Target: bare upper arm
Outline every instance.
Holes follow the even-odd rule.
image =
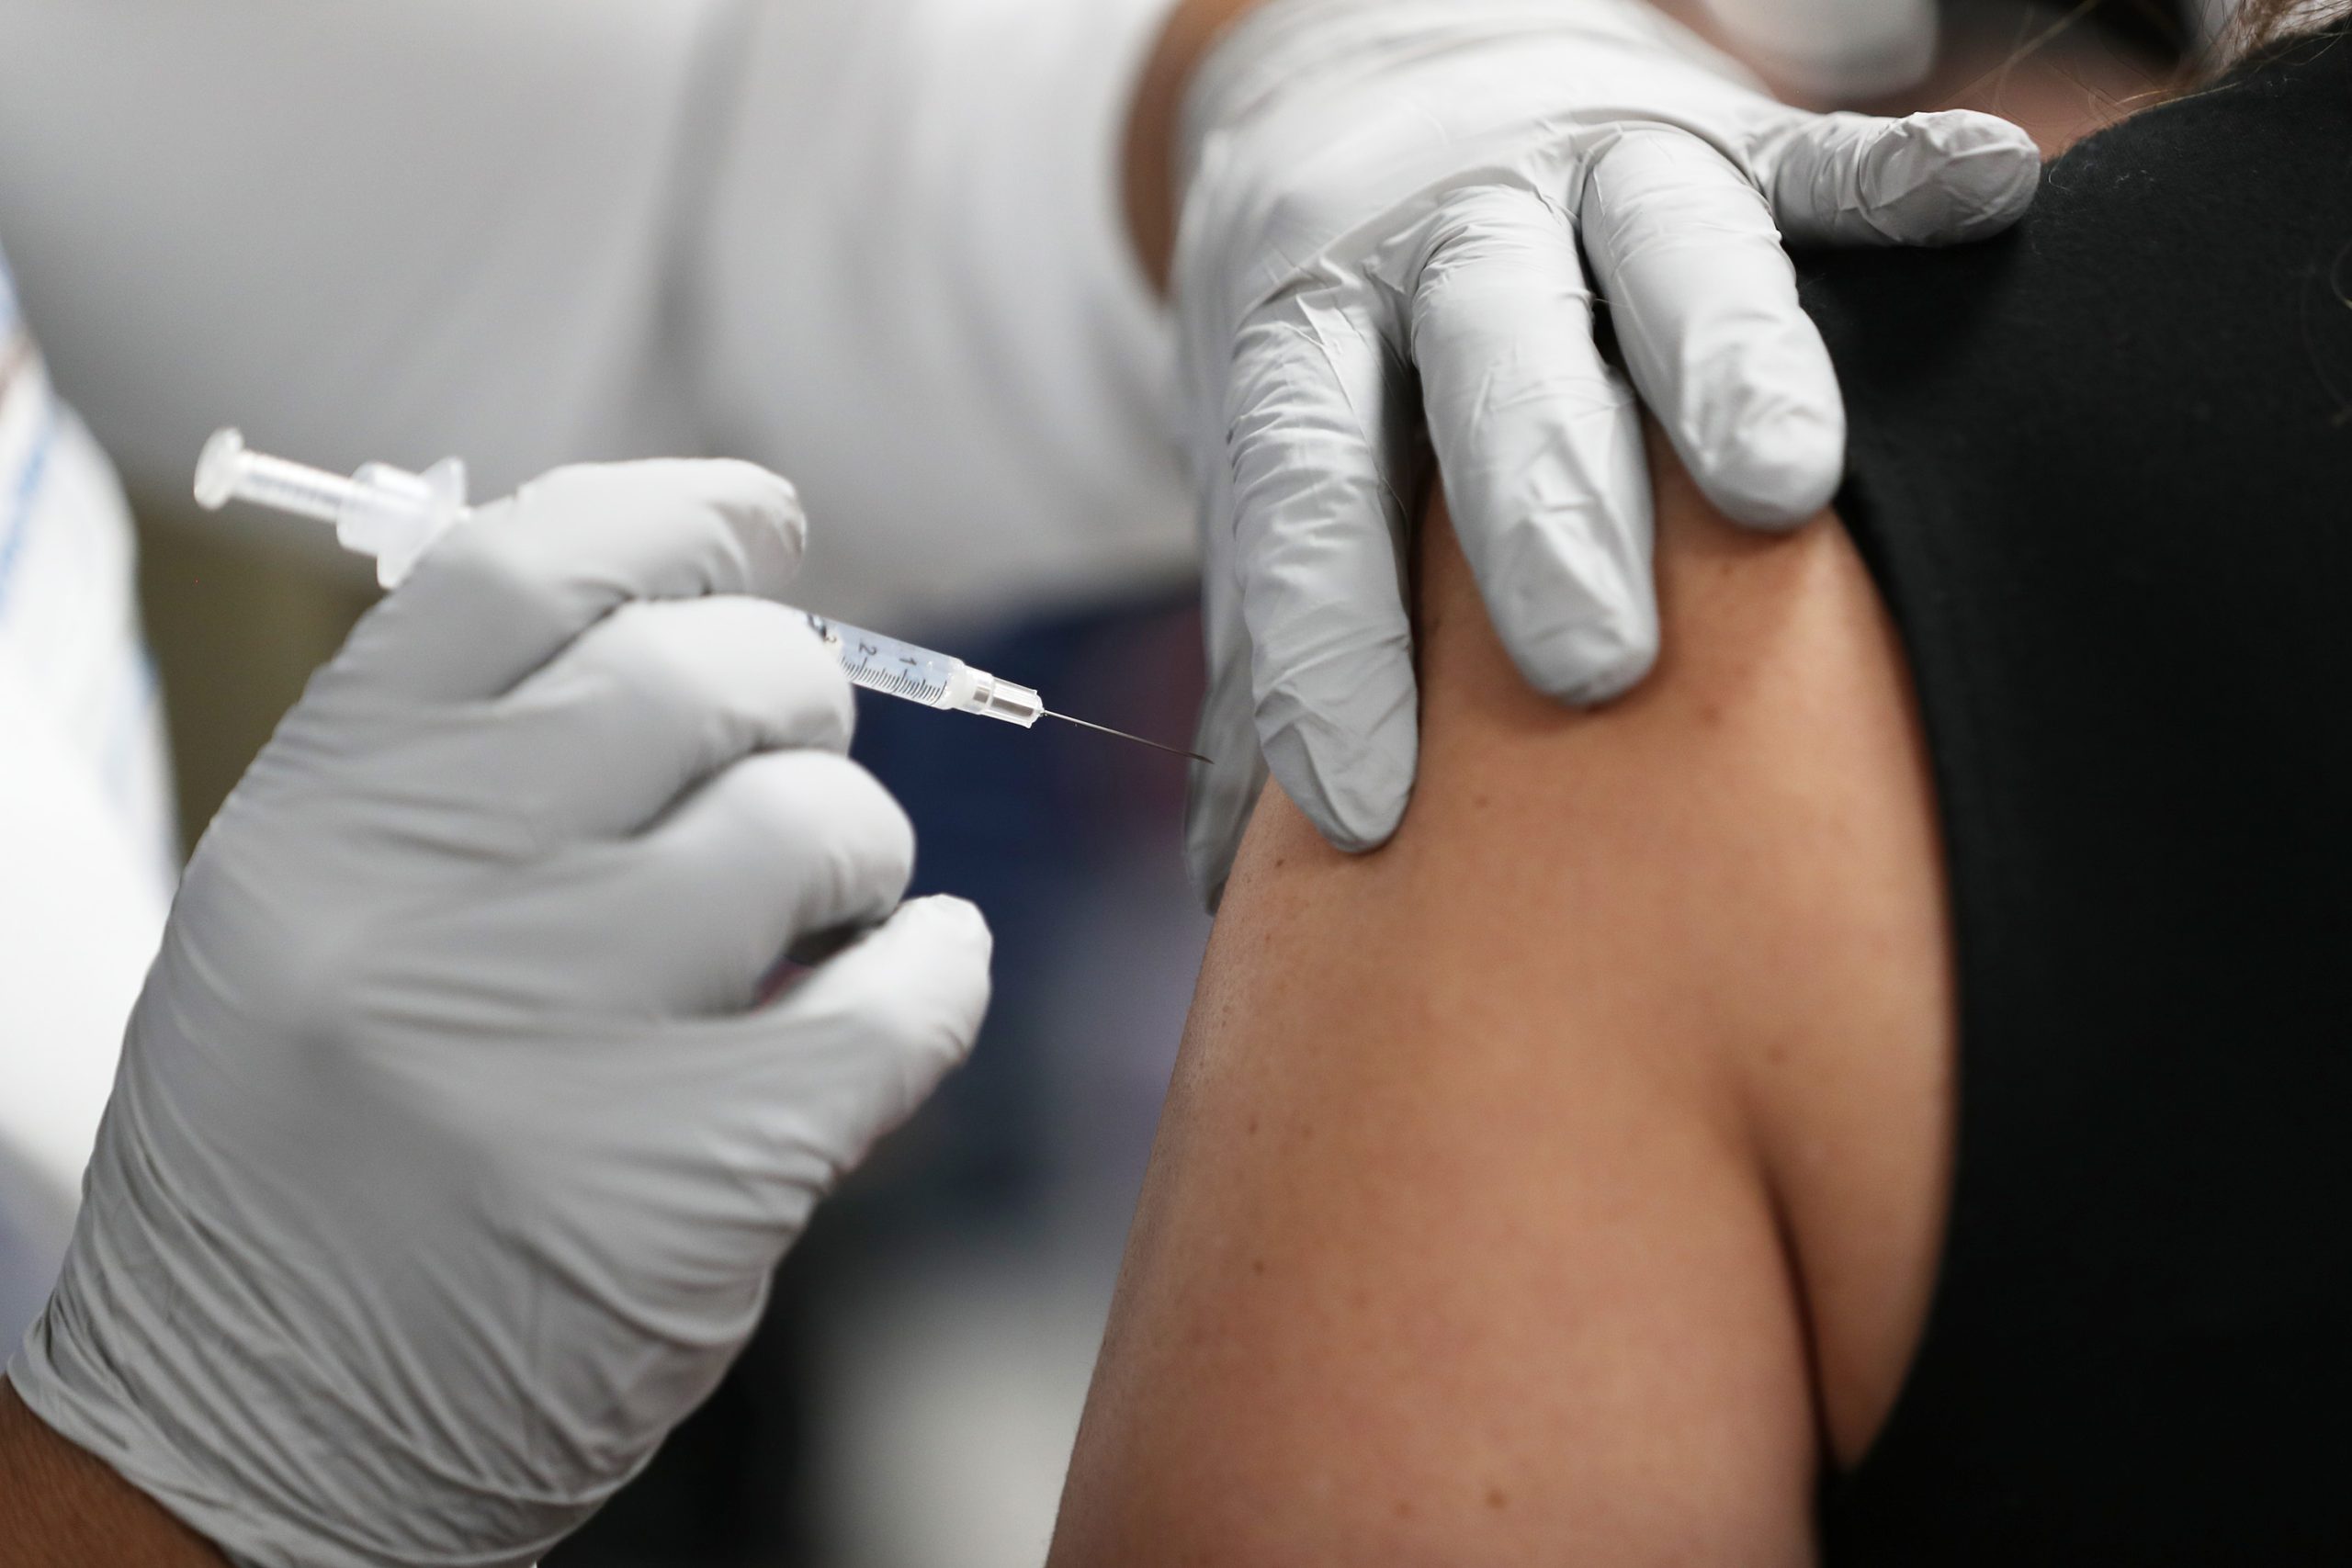
[[[1667,459],[1659,493],[1666,658],[1642,691],[1600,713],[1566,714],[1523,686],[1494,639],[1441,516],[1422,551],[1423,756],[1416,798],[1391,846],[1358,859],[1329,851],[1278,791],[1262,801],[1230,885],[1204,972],[1068,1486],[1056,1562],[1803,1562],[1824,1429],[1849,1454],[1884,1415],[1917,1334],[1941,1221],[1951,1046],[1941,897],[1929,801],[1898,651],[1846,536],[1828,523],[1773,542],[1716,524]]]

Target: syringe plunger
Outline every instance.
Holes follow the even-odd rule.
[[[214,433],[199,457],[194,485],[195,500],[207,510],[219,510],[232,499],[334,524],[345,547],[375,558],[379,582],[388,589],[398,584],[441,533],[468,515],[465,468],[459,459],[447,459],[420,475],[383,463],[368,463],[349,478],[248,449],[238,429],[225,428]]]
[[[247,449],[239,431],[233,427],[218,430],[207,443],[199,457],[194,484],[195,499],[205,510],[218,510],[234,499],[332,524],[358,488],[349,479]]]

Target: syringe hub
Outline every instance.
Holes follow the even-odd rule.
[[[963,711],[1011,722],[1025,728],[1033,727],[1046,712],[1039,692],[983,671],[972,671],[972,692],[955,705]]]

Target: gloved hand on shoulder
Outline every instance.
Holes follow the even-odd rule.
[[[1775,101],[1738,66],[1639,0],[1264,0],[1217,39],[1192,76],[1180,132],[1172,289],[1182,334],[1193,468],[1204,499],[1211,690],[1197,749],[1218,762],[1195,788],[1188,845],[1196,884],[1214,901],[1268,768],[1334,844],[1366,850],[1394,832],[1416,775],[1417,700],[1406,604],[1406,543],[1434,449],[1454,525],[1502,641],[1532,685],[1568,703],[1604,701],[1641,680],[1657,651],[1649,491],[1639,420],[1646,404],[1706,494],[1734,519],[1769,529],[1796,525],[1826,504],[1841,475],[1846,423],[1825,344],[1800,307],[1783,243],[1949,244],[1995,232],[2021,215],[2036,186],[2039,153],[2017,126],[1965,111],[1886,118],[1805,113]],[[1594,342],[1604,311],[1624,362],[1622,374]]]

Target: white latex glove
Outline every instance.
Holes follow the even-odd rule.
[[[1331,841],[1351,851],[1381,844],[1396,827],[1416,773],[1417,697],[1406,604],[1406,542],[1433,442],[1454,525],[1500,637],[1529,682],[1566,702],[1602,701],[1639,681],[1657,651],[1649,497],[1635,391],[1713,501],[1747,524],[1787,526],[1824,506],[1841,475],[1845,425],[1833,366],[1798,299],[1782,241],[1926,244],[1977,238],[2014,221],[2031,199],[2040,159],[2022,130],[1982,114],[1939,113],[1896,120],[1800,112],[1770,99],[1734,64],[1637,0],[1272,0],[1234,26],[1204,60],[1187,97],[1174,282],[1204,525],[1211,688],[1198,748],[1218,764],[1197,780],[1187,840],[1196,883],[1214,902],[1267,766]],[[1597,349],[1590,266],[1633,384]]]
[[[451,535],[368,617],[288,716],[200,843],[131,1025],[62,1280],[9,1372],[28,1405],[246,1564],[527,1564],[590,1514],[709,1391],[759,1318],[772,1269],[822,1194],[966,1053],[985,1007],[989,938],[971,906],[943,898],[899,905],[913,851],[909,822],[877,783],[842,756],[853,713],[846,680],[799,615],[775,603],[799,561],[805,525],[787,485],[745,464],[668,463],[556,472]],[[803,936],[881,923],[768,1001],[762,991],[781,953]]]

